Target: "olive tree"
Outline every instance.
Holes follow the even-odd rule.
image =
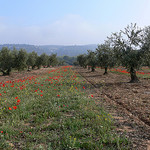
[[[37,69],[40,69],[42,64],[42,60],[41,56],[38,56],[36,59],[35,65],[39,68]]]
[[[81,67],[86,68],[87,66],[87,62],[88,64],[87,59],[87,55],[86,54],[82,54],[77,56],[77,61]]]
[[[18,53],[17,57],[15,61],[16,61],[16,65],[15,68],[19,71],[24,70],[27,66],[26,62],[27,64],[28,55],[26,51],[27,50],[21,49],[20,49]]]
[[[28,69],[28,71],[31,65],[33,70],[34,69],[36,65],[36,60],[38,56],[36,52],[32,51],[32,52],[28,54],[28,58],[27,63]]]
[[[19,51],[14,47],[12,51],[11,50],[12,60],[12,68],[15,68],[15,70],[18,64],[17,59],[18,59],[18,55]]]
[[[11,52],[7,47],[3,47],[1,51],[0,52],[0,70],[3,74],[4,75],[9,75],[11,71],[12,67],[12,57]]]
[[[105,69],[104,75],[108,73],[108,71],[107,73],[108,68],[112,68],[115,64],[116,60],[114,56],[113,49],[110,45],[109,43],[105,42],[105,44],[98,45],[98,48],[96,50],[98,65],[103,68]]]
[[[131,23],[131,25],[129,25],[123,30],[125,31],[121,30],[120,31],[119,33],[114,33],[110,36],[112,37],[108,37],[109,41],[111,41],[114,48],[115,55],[117,59],[121,65],[127,68],[127,69],[130,73],[131,78],[130,82],[139,82],[139,80],[136,75],[136,70],[139,70],[140,68],[144,63],[144,55],[142,50],[143,42],[143,36],[144,38],[143,30],[136,26],[138,25],[134,24]]]
[[[51,54],[48,58],[48,67],[52,66],[56,66],[58,64],[57,55],[58,54]]]
[[[42,53],[40,56],[41,60],[41,65],[45,68],[47,65],[48,67],[48,60],[49,58],[47,54],[46,53]]]
[[[59,60],[58,62],[58,66],[62,66],[65,65],[65,61],[63,60]]]
[[[91,67],[91,71],[94,72],[96,67],[97,63],[96,53],[90,50],[88,50],[87,59],[89,67],[90,65]]]
[[[144,42],[142,48],[142,50],[144,54],[145,61],[145,65],[146,65],[150,67],[150,26],[146,27],[144,29]]]

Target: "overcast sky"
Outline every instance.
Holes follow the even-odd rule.
[[[112,32],[117,32],[125,28],[128,24],[132,23],[136,23],[140,27],[150,26],[150,0],[0,0],[0,44],[22,44],[45,45],[69,45],[98,44],[103,43],[107,36],[110,36]]]

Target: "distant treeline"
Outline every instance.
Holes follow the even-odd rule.
[[[42,53],[39,57],[38,54],[34,51],[30,52],[32,53],[27,53],[25,49],[16,50],[16,48],[15,48],[12,50],[8,49],[7,47],[3,47],[0,52],[0,70],[3,74],[4,75],[9,75],[13,68],[19,71],[27,69],[29,71],[36,68],[39,69],[41,68],[41,66],[45,67],[49,67],[58,65],[59,63],[57,59],[57,55],[55,54],[48,55],[44,53]]]
[[[61,57],[57,57],[59,61],[59,65],[74,65],[76,63],[77,59],[77,57],[76,57],[62,56]]]
[[[17,50],[14,46],[13,50],[12,50],[7,47],[3,47],[0,51],[0,70],[3,74],[4,75],[9,75],[12,70],[13,69],[17,69],[15,70],[21,71],[26,69],[29,71],[32,69],[40,69],[42,65],[44,67],[49,67],[59,65],[75,65],[73,64],[77,61],[77,57],[73,57],[65,56],[57,57],[57,54],[55,54],[47,55],[46,53],[42,53],[40,56],[34,51],[27,53],[28,52],[24,49]]]

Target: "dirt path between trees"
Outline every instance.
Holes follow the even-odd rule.
[[[93,94],[95,98],[95,103],[98,105],[102,105],[113,117],[115,122],[115,126],[117,126],[117,132],[120,134],[126,133],[124,134],[132,141],[133,145],[133,149],[138,150],[150,150],[150,80],[146,80],[142,79],[141,78],[140,83],[128,83],[129,80],[130,82],[130,77],[129,77],[125,75],[116,74],[109,72],[109,74],[107,75],[103,75],[103,70],[97,70],[94,72],[89,71],[89,70],[78,67],[74,69],[89,82],[93,86],[93,90],[90,90],[91,94]]]

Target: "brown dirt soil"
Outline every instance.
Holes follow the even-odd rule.
[[[130,79],[130,77],[126,75],[111,73],[110,71],[107,75],[103,75],[104,71],[105,70],[98,69],[94,72],[89,71],[89,70],[78,67],[74,69],[85,78],[89,83],[93,85],[93,90],[88,91],[95,96],[95,103],[98,105],[102,105],[113,117],[115,121],[115,125],[117,126],[117,129],[116,129],[119,134],[123,134],[125,132],[126,136],[132,141],[133,147],[132,149],[139,150],[150,150],[150,80],[148,80],[140,79],[140,83],[129,83]]]

